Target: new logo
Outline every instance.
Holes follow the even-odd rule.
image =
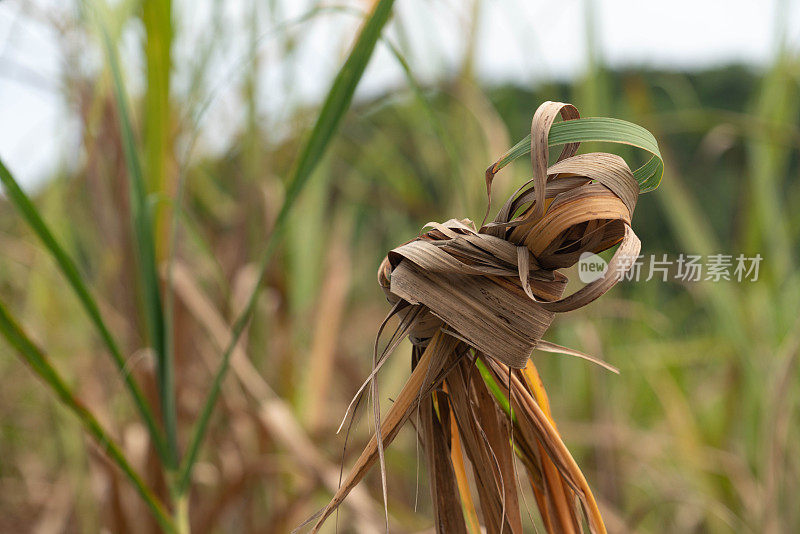
[[[599,279],[605,274],[608,268],[607,262],[599,256],[590,252],[585,252],[581,254],[578,264],[578,270],[579,278],[582,282],[587,284]]]

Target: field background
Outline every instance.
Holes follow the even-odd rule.
[[[790,46],[779,47],[769,65],[727,65],[699,70],[607,67],[592,46],[593,15],[575,21],[576,33],[586,36],[587,69],[566,82],[545,78],[524,85],[477,77],[470,35],[481,27],[480,9],[451,8],[464,19],[464,44],[455,67],[417,78],[413,58],[424,54],[398,15],[374,60],[404,75],[394,89],[359,93],[290,214],[241,345],[253,366],[237,365],[225,382],[192,478],[188,512],[193,532],[287,532],[328,501],[344,443],[335,431],[352,394],[369,371],[372,342],[387,308],[374,273],[387,250],[413,237],[425,222],[465,216],[480,221],[486,203],[482,170],[527,132],[533,111],[544,99],[573,102],[584,116],[614,116],[641,124],[655,133],[668,169],[659,190],[640,197],[633,223],[646,254],[760,254],[764,257],[758,282],[625,282],[587,308],[558,317],[546,338],[603,358],[621,369],[618,377],[580,360],[544,353],[534,354],[566,443],[587,475],[613,532],[795,532],[800,530],[800,379],[799,179],[800,54]],[[122,1],[46,9],[14,3],[21,27],[45,28],[60,39],[63,71],[51,83],[69,110],[70,152],[53,176],[28,190],[41,214],[79,267],[145,396],[157,406],[158,390],[137,279],[120,111],[112,73],[103,49],[103,31],[121,55],[124,81],[153,216],[156,258],[162,278],[168,264],[174,193],[182,183],[183,197],[174,262],[174,367],[178,444],[185,448],[232,324],[251,292],[259,259],[283,201],[286,181],[321,107],[298,98],[279,106],[270,101],[271,89],[289,94],[298,77],[316,75],[287,68],[267,83],[262,73],[294,62],[319,17],[359,17],[365,3],[316,10],[287,25],[277,2],[256,3],[233,34],[223,2],[209,2],[209,23],[193,42],[168,53],[171,42],[193,22],[163,16],[157,2]],[[133,490],[41,381],[0,340],[0,532],[155,532],[158,527]],[[50,256],[5,196],[0,198],[0,297],[62,373],[73,390],[117,439],[132,464],[165,500],[168,492],[145,431],[97,334]],[[409,426],[387,451],[389,507],[396,532],[424,532],[431,524],[426,472]],[[404,342],[380,376],[384,409],[408,376],[410,346]],[[359,505],[342,507],[339,531],[354,532],[359,509],[380,513],[380,478],[371,474]],[[494,199],[503,199],[528,177],[528,166],[520,161],[500,175]],[[324,77],[329,81],[353,44],[352,31],[323,36],[340,55]],[[369,433],[369,417],[361,417],[345,455],[349,466]]]

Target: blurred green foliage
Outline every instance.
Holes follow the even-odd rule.
[[[386,308],[373,274],[387,250],[415,236],[425,222],[465,216],[480,221],[485,206],[483,170],[529,130],[531,114],[544,99],[568,101],[585,110],[642,124],[657,136],[668,168],[659,190],[641,197],[633,220],[645,254],[763,254],[758,282],[626,282],[586,309],[559,317],[548,337],[554,341],[602,357],[622,370],[620,376],[610,375],[581,361],[537,352],[534,356],[550,395],[556,419],[606,512],[610,531],[663,532],[789,532],[800,529],[799,399],[800,279],[797,268],[800,219],[798,88],[800,61],[787,51],[763,74],[737,65],[691,73],[640,69],[611,72],[600,65],[575,83],[544,83],[539,87],[494,86],[460,75],[431,87],[419,86],[408,69],[410,86],[355,103],[287,221],[286,237],[269,266],[245,341],[247,356],[312,438],[318,453],[335,465],[343,443],[334,433],[347,401],[368,369],[373,337]],[[230,149],[220,156],[197,151],[185,162],[176,139],[196,133],[173,118],[196,103],[173,98],[174,117],[146,120],[147,127],[169,129],[171,138],[148,150],[148,165],[159,167],[160,181],[186,179],[176,259],[190,270],[195,289],[229,325],[240,314],[254,279],[254,265],[272,231],[297,152],[319,110],[303,107],[288,122],[289,134],[278,137],[262,125],[256,111],[258,61],[253,61],[242,92],[249,114]],[[157,388],[152,360],[143,350],[146,328],[132,283],[136,275],[120,120],[105,72],[98,80],[72,80],[70,96],[85,128],[79,168],[58,175],[35,193],[36,204],[90,285],[108,324],[117,334],[129,367],[152,398]],[[92,532],[104,527],[139,532],[157,527],[137,519],[139,505],[72,422],[0,342],[0,531],[24,531],[36,525],[51,496],[64,494],[65,531]],[[222,414],[212,418],[207,450],[203,450],[191,497],[191,521],[195,532],[285,532],[327,500],[329,491],[258,418],[258,399],[243,400],[232,378],[223,390]],[[76,390],[163,495],[163,481],[148,467],[152,454],[125,396],[119,371],[103,355],[103,346],[34,236],[3,198],[0,203],[0,294]],[[209,326],[179,291],[173,327],[179,436],[187,436],[209,386],[218,351],[210,349]],[[398,528],[411,531],[429,526],[424,498],[414,515],[417,455],[410,431],[387,450],[391,513]],[[497,176],[495,199],[503,199],[528,177],[526,163],[520,160]],[[333,324],[316,316],[331,289],[330,280],[347,285],[339,309],[343,319]],[[410,366],[400,350],[381,376],[386,394],[397,391]],[[309,406],[309,390],[321,386],[324,404]],[[142,99],[133,106],[143,117],[153,101]],[[351,511],[342,509],[342,526],[352,525]],[[366,483],[377,496],[380,481],[372,476]],[[361,424],[356,442],[369,430]]]

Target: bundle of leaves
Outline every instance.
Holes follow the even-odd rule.
[[[384,502],[387,497],[384,452],[404,423],[416,414],[416,429],[427,459],[436,529],[439,533],[482,532],[472,493],[477,493],[483,526],[488,533],[523,533],[519,496],[520,474],[515,458],[523,465],[547,532],[605,532],[605,527],[588,482],[562,440],[551,415],[547,395],[530,355],[536,349],[578,356],[612,369],[602,361],[542,339],[556,313],[578,309],[602,295],[621,279],[639,255],[640,242],[631,228],[631,219],[639,193],[657,188],[664,170],[656,141],[647,130],[625,121],[603,118],[581,118],[572,104],[544,102],[533,117],[530,137],[521,141],[486,171],[488,214],[491,207],[491,184],[496,173],[516,158],[530,152],[533,176],[504,203],[494,220],[478,228],[468,219],[426,224],[430,230],[387,254],[378,272],[379,282],[393,307],[377,335],[372,370],[345,414],[345,421],[368,390],[372,397],[376,431],[329,504],[311,519],[315,533],[377,460],[381,465]],[[393,350],[407,336],[413,344],[412,373],[385,417],[381,418],[376,375]],[[603,275],[570,295],[562,296],[568,279],[558,269],[572,266],[586,253],[597,253],[618,246]],[[617,142],[643,149],[650,157],[634,171],[622,157],[607,153],[577,154],[581,141]],[[390,318],[397,316],[400,322],[380,355],[377,343]],[[548,148],[564,145],[556,162],[548,167]],[[466,473],[465,454],[474,474],[472,487]]]

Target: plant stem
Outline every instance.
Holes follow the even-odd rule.
[[[176,530],[176,534],[190,534],[191,530],[189,518],[189,496],[185,493],[176,497],[174,501],[174,507],[173,520]]]

